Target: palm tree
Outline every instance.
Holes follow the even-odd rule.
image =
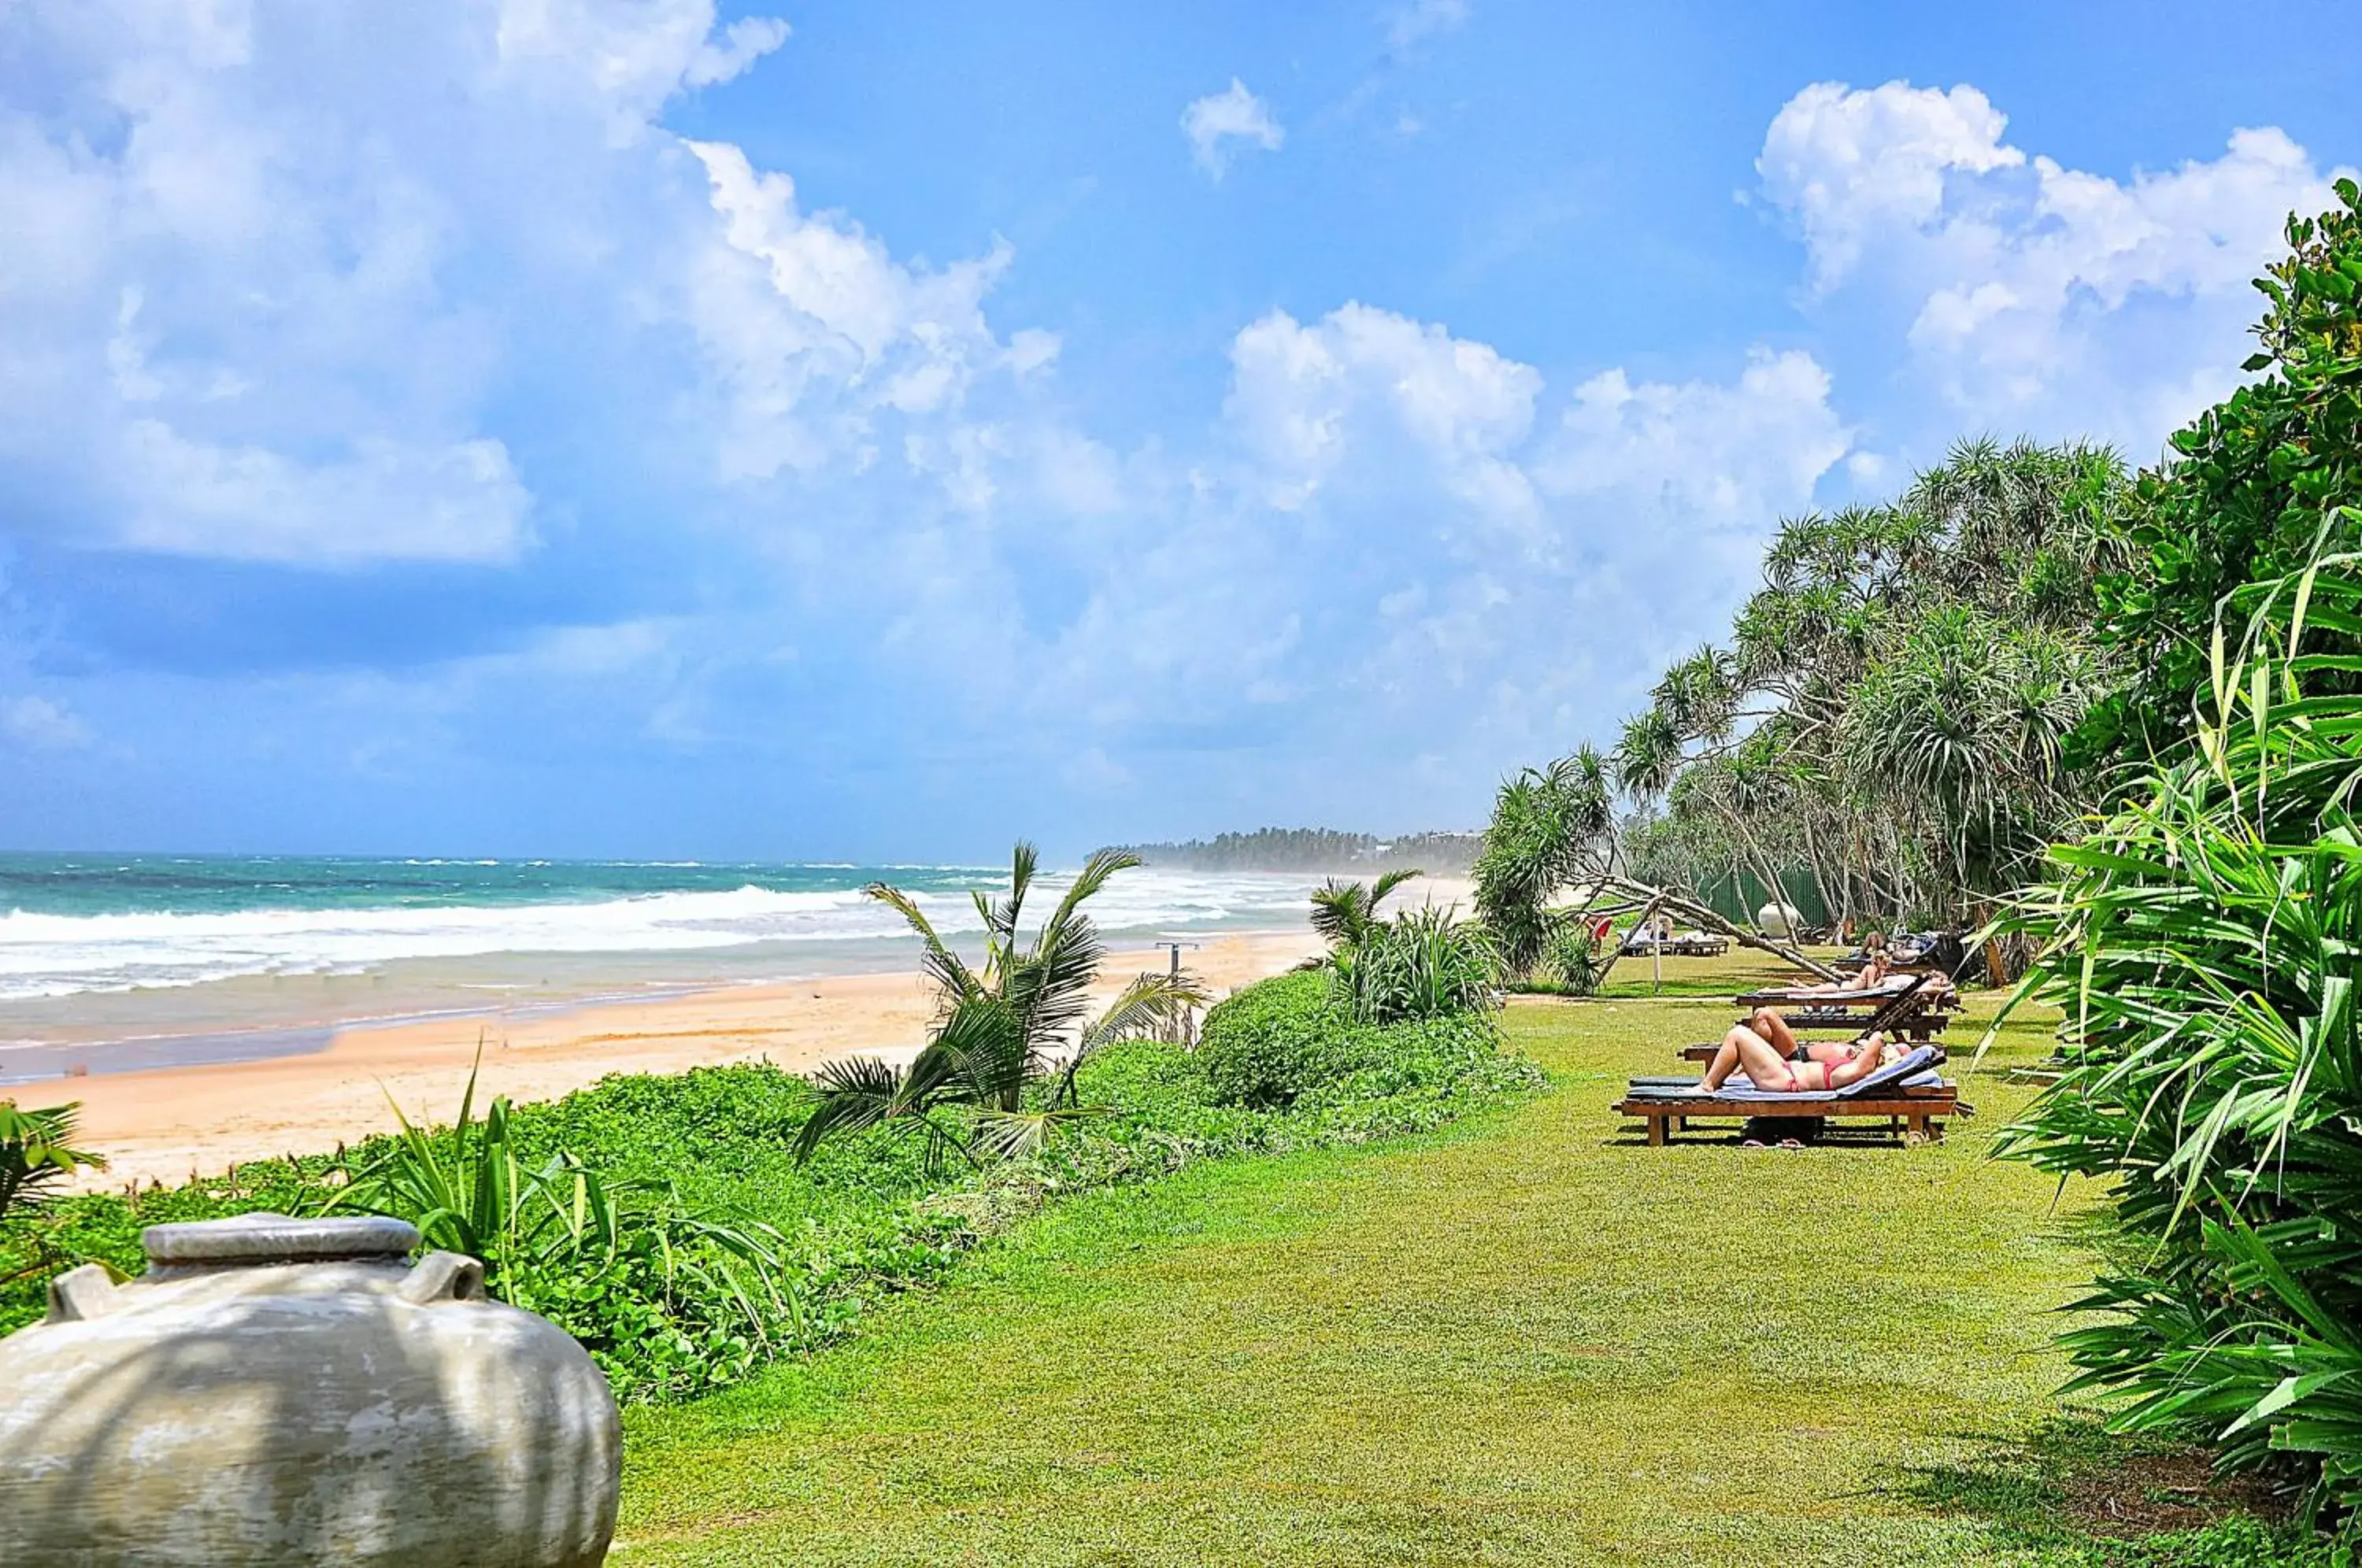
[[[1148,1035],[1204,1000],[1203,989],[1189,977],[1142,973],[1095,1018],[1088,1017],[1089,995],[1107,948],[1083,907],[1116,873],[1141,864],[1127,852],[1102,850],[1093,854],[1029,944],[1021,942],[1019,926],[1039,867],[1035,846],[1021,841],[1014,848],[1009,890],[996,901],[978,889],[971,894],[985,931],[984,962],[974,967],[952,949],[909,893],[883,883],[870,884],[865,893],[900,911],[923,943],[922,968],[937,992],[938,1010],[929,1042],[905,1069],[871,1056],[831,1064],[814,1075],[820,1098],[795,1142],[798,1159],[806,1160],[830,1136],[880,1126],[923,1134],[931,1168],[953,1152],[974,1164],[1038,1150],[1059,1126],[1091,1113],[1077,1099],[1074,1076],[1082,1060],[1104,1043]]]
[[[1311,894],[1313,929],[1332,949],[1359,947],[1377,922],[1376,911],[1385,899],[1399,886],[1424,874],[1414,868],[1391,870],[1382,874],[1372,883],[1330,879]]]
[[[80,1167],[105,1168],[106,1162],[101,1156],[73,1148],[79,1106],[73,1103],[40,1110],[20,1110],[14,1101],[0,1100],[0,1218],[13,1207],[36,1208],[49,1196],[45,1190]]]

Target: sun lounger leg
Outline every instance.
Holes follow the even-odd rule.
[[[1668,1117],[1659,1114],[1652,1114],[1646,1118],[1648,1144],[1651,1146],[1661,1146],[1666,1143]]]

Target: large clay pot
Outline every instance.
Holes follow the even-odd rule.
[[[52,1567],[312,1563],[564,1568],[602,1562],[614,1527],[621,1453],[618,1415],[605,1378],[573,1339],[538,1317],[483,1297],[480,1264],[446,1252],[407,1264],[419,1233],[402,1220],[365,1218],[301,1220],[261,1214],[147,1230],[148,1274],[119,1286],[94,1264],[52,1281],[49,1319],[0,1341],[0,1563]]]
[[[1765,934],[1775,939],[1787,939],[1802,928],[1802,916],[1795,907],[1775,899],[1766,903],[1757,911],[1756,923]]]

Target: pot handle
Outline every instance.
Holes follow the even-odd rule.
[[[104,1264],[85,1264],[49,1281],[47,1322],[52,1324],[87,1320],[108,1315],[121,1305],[116,1295],[114,1276]]]
[[[411,1303],[423,1306],[447,1301],[469,1301],[482,1298],[484,1266],[478,1259],[439,1250],[420,1260],[409,1272],[398,1288],[398,1295]]]

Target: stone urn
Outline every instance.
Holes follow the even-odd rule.
[[[1763,904],[1757,912],[1756,924],[1765,934],[1775,939],[1788,939],[1802,928],[1802,917],[1795,906],[1775,900]]]
[[[572,1338],[538,1317],[485,1297],[480,1263],[447,1252],[407,1262],[420,1236],[409,1223],[378,1217],[305,1220],[259,1213],[223,1220],[154,1226],[143,1234],[149,1271],[122,1286],[92,1264],[51,1281],[48,1319],[0,1341],[0,1563],[68,1567],[320,1563],[499,1568],[571,1568],[602,1562],[615,1525],[621,1455],[619,1416],[605,1377]]]

